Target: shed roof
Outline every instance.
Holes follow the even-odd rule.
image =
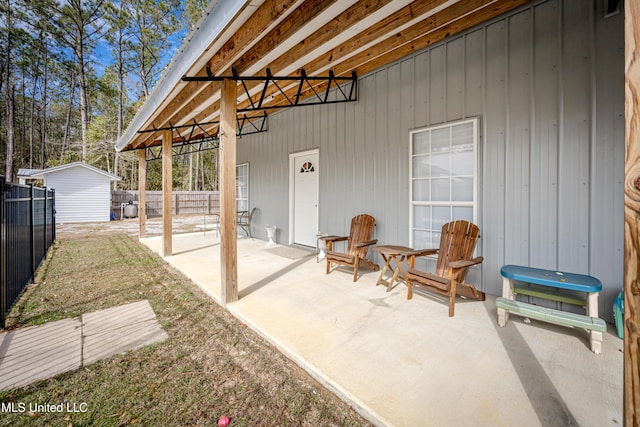
[[[37,169],[21,168],[18,170],[17,177],[20,178],[30,178],[32,174],[38,173],[42,171],[42,169]]]
[[[121,180],[121,177],[110,173],[82,162],[75,162],[67,164],[61,165],[45,169],[20,169],[17,176],[32,179],[39,179],[44,178],[45,175],[52,173],[72,168],[81,167],[102,175],[106,176],[112,181],[117,181]]]
[[[210,77],[231,76],[233,68],[241,77],[264,77],[270,72],[277,76],[327,76],[331,71],[337,76],[363,75],[528,2],[528,0],[332,0],[218,0],[174,58],[153,91],[116,145],[117,150],[124,151],[160,145],[161,129],[169,127],[174,131],[174,144],[194,135],[194,131],[210,135],[216,134],[218,126],[215,122],[220,114],[220,81],[184,82],[181,77]],[[247,89],[237,80],[238,109],[251,105],[247,91],[254,103],[266,92],[265,106],[285,105],[288,99],[273,86],[268,87],[257,81],[246,81]],[[301,83],[290,83],[282,90],[290,96],[298,93]],[[314,90],[326,90],[327,82],[316,82]],[[302,93],[303,97],[314,96],[309,85]],[[196,123],[201,126],[175,128]]]

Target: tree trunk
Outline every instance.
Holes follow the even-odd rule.
[[[26,145],[27,137],[27,125],[26,127],[27,119],[26,86],[25,76],[27,75],[26,64],[22,71],[21,96],[22,101],[21,110],[21,118],[20,123],[22,124],[21,129],[20,146],[24,147]]]
[[[34,140],[35,118],[35,109],[36,99],[35,94],[37,87],[37,76],[34,76],[32,89],[31,94],[30,120],[29,131],[29,168],[33,168]]]
[[[196,156],[196,162],[195,179],[195,183],[194,190],[197,191],[198,191],[199,187],[198,185],[199,175],[200,161],[201,153],[200,151],[197,151]]]
[[[88,105],[87,88],[85,72],[83,39],[82,35],[79,35],[76,47],[76,53],[78,61],[78,75],[80,90],[80,101],[81,123],[82,147],[82,162],[86,161],[87,153],[87,138],[89,117],[88,110]]]
[[[63,141],[61,151],[60,161],[62,162],[65,154],[65,149],[68,144],[69,135],[70,129],[71,118],[73,106],[75,91],[75,72],[72,70],[69,95],[69,101],[65,126]]]
[[[10,84],[7,88],[6,102],[7,110],[7,133],[6,156],[5,178],[7,182],[13,182],[13,168],[14,146],[14,87]]]
[[[14,88],[11,82],[11,69],[12,31],[13,31],[10,0],[6,0],[6,26],[5,30],[7,35],[6,44],[6,59],[5,80],[7,85],[6,96],[7,118],[7,122],[6,126],[7,130],[5,173],[5,180],[9,182],[13,181],[14,134]]]
[[[47,94],[48,72],[48,56],[46,40],[41,38],[41,42],[44,56],[43,83],[41,100],[42,104],[41,113],[41,120],[40,159],[41,161],[40,168],[44,170],[46,163],[46,152],[45,148],[46,144],[47,114]],[[43,37],[42,33],[41,37]]]
[[[193,152],[189,152],[189,180],[188,189],[189,191],[193,191]]]

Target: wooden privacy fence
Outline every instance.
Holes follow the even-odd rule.
[[[172,194],[172,215],[207,214],[219,213],[220,205],[219,191],[174,191]],[[138,195],[138,191],[130,190],[116,190],[112,192],[111,212],[116,218],[121,219],[121,205],[130,201],[137,203],[139,199]],[[146,211],[148,217],[162,215],[162,191],[146,191]]]
[[[36,270],[46,255],[49,248],[55,240],[55,191],[43,188],[6,183],[4,177],[0,175],[0,328],[4,328],[6,315],[17,300],[26,286],[32,279]]]

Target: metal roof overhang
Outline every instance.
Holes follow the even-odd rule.
[[[291,106],[291,99],[296,97],[296,104],[304,104],[304,100],[327,90],[329,76],[348,78],[354,75],[361,76],[528,2],[530,0],[333,0],[258,0],[248,1],[218,0],[173,60],[138,113],[116,145],[119,152],[161,145],[161,129],[172,129],[176,145],[216,134],[220,112],[220,77],[236,77],[238,111],[244,111],[244,117],[262,116],[264,112]],[[269,85],[266,78],[276,76],[292,76],[292,81]],[[304,77],[321,77],[312,83],[310,78],[303,91],[300,79]],[[253,111],[256,104],[262,105],[260,111]]]

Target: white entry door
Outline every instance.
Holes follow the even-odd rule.
[[[318,165],[319,157],[318,149],[306,152],[291,154],[290,164],[291,170],[290,172],[292,188],[291,195],[291,216],[293,224],[291,224],[292,234],[291,243],[315,247],[318,230],[318,213],[319,169]]]

